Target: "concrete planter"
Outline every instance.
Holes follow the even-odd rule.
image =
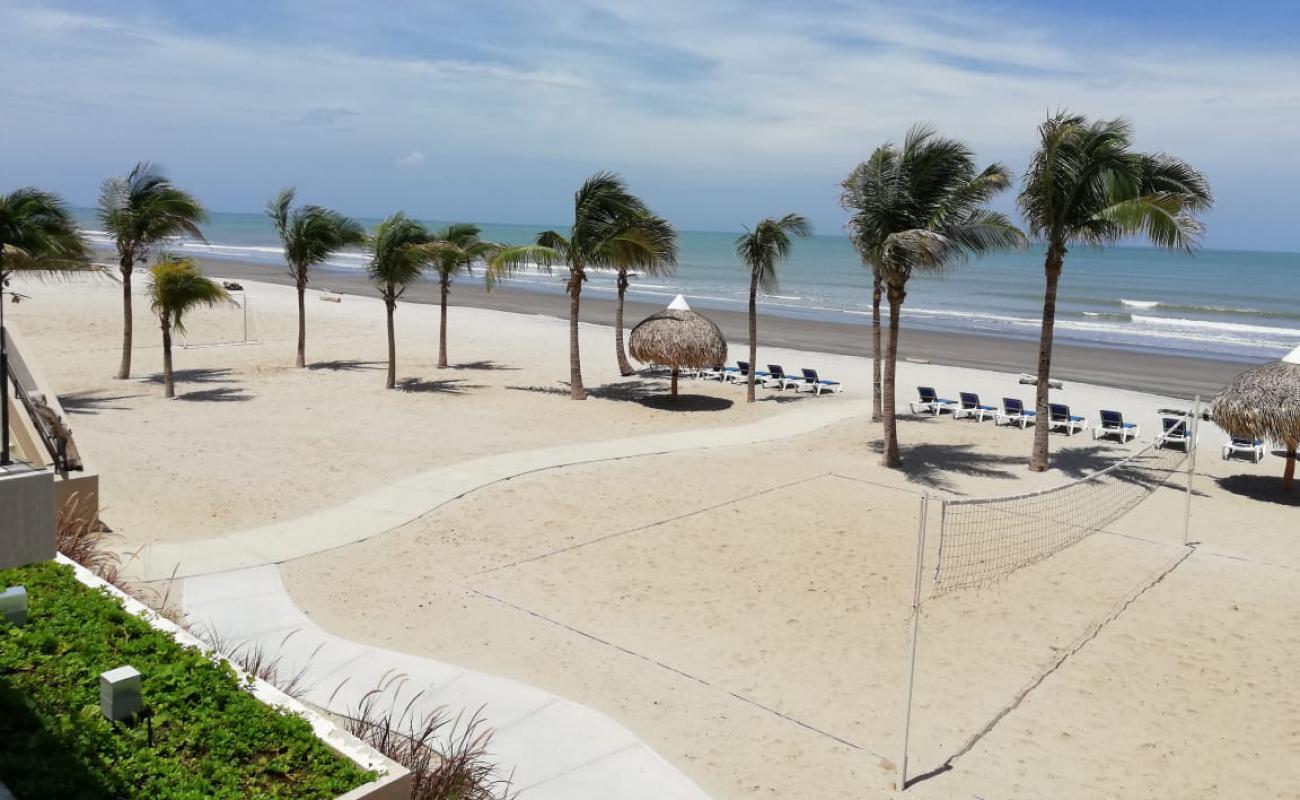
[[[368,771],[375,771],[380,777],[341,796],[335,800],[406,800],[410,797],[412,776],[406,768],[386,757],[315,711],[268,683],[249,674],[199,639],[120,590],[59,553],[56,562],[71,566],[80,582],[93,588],[102,588],[120,600],[128,613],[143,619],[156,629],[166,632],[181,645],[193,647],[229,663],[239,677],[252,681],[252,694],[262,702],[302,717],[311,725],[317,736],[332,750]]]

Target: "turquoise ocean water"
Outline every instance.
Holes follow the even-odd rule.
[[[1061,286],[1056,331],[1057,340],[1077,344],[1255,360],[1279,357],[1300,343],[1300,253],[1202,250],[1191,256],[1137,247],[1114,247],[1103,251],[1080,248],[1069,253]],[[943,276],[919,276],[911,282],[903,316],[905,325],[960,335],[968,332],[1037,339],[1043,292],[1042,247],[1032,246],[1026,251],[999,254],[966,264]],[[866,324],[870,314],[870,278],[843,235],[821,235],[796,242],[791,261],[780,268],[780,291],[760,298],[761,312],[850,324]],[[637,278],[629,294],[632,299],[666,304],[680,291],[698,309],[744,310],[749,280],[730,249],[737,233],[681,232],[679,265],[674,276]],[[218,213],[204,229],[207,243],[179,241],[170,249],[181,254],[265,264],[269,270],[283,267],[278,240],[265,215]],[[484,236],[507,243],[529,243],[541,226],[484,224]],[[546,292],[561,292],[563,276],[529,272],[512,279],[511,285]],[[359,252],[340,254],[327,269],[362,270],[367,257]],[[611,297],[615,291],[612,276],[594,274],[584,292]],[[77,212],[92,241],[107,243],[89,210]],[[459,279],[466,284],[481,283],[481,278]]]

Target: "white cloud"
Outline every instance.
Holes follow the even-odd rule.
[[[395,166],[408,169],[415,169],[424,166],[426,162],[426,157],[421,151],[415,150],[397,158],[394,162]]]

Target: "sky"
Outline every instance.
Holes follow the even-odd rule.
[[[985,162],[999,160],[1021,172],[1034,145],[1037,124],[1058,107],[1094,116],[1131,118],[1139,149],[1174,153],[1206,173],[1218,197],[1204,241],[1209,247],[1300,251],[1296,206],[1300,181],[1300,2],[1185,0],[1175,6],[1141,0],[954,2],[667,0],[538,0],[534,2],[411,0],[113,0],[0,0],[0,192],[31,183],[59,192],[73,205],[93,205],[100,181],[143,159],[157,161],[215,211],[257,211],[281,186],[296,185],[301,199],[369,218],[402,209],[422,218],[556,225],[572,217],[572,191],[596,170],[616,170],[657,211],[685,230],[736,230],[763,217],[801,211],[825,234],[842,229],[838,183],[873,149],[921,121],[968,142]],[[1012,211],[1010,192],[997,203]]]

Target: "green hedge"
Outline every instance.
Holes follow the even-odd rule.
[[[305,719],[271,708],[254,698],[231,669],[127,613],[115,597],[77,582],[70,568],[52,562],[0,571],[0,586],[26,585],[29,597],[29,621],[20,629],[0,620],[0,780],[21,800],[139,798],[154,800],[207,800],[211,798],[333,798],[374,778],[317,740]],[[99,712],[99,674],[127,663],[141,672],[145,703],[153,710],[153,746],[148,745],[145,725],[110,724]]]

